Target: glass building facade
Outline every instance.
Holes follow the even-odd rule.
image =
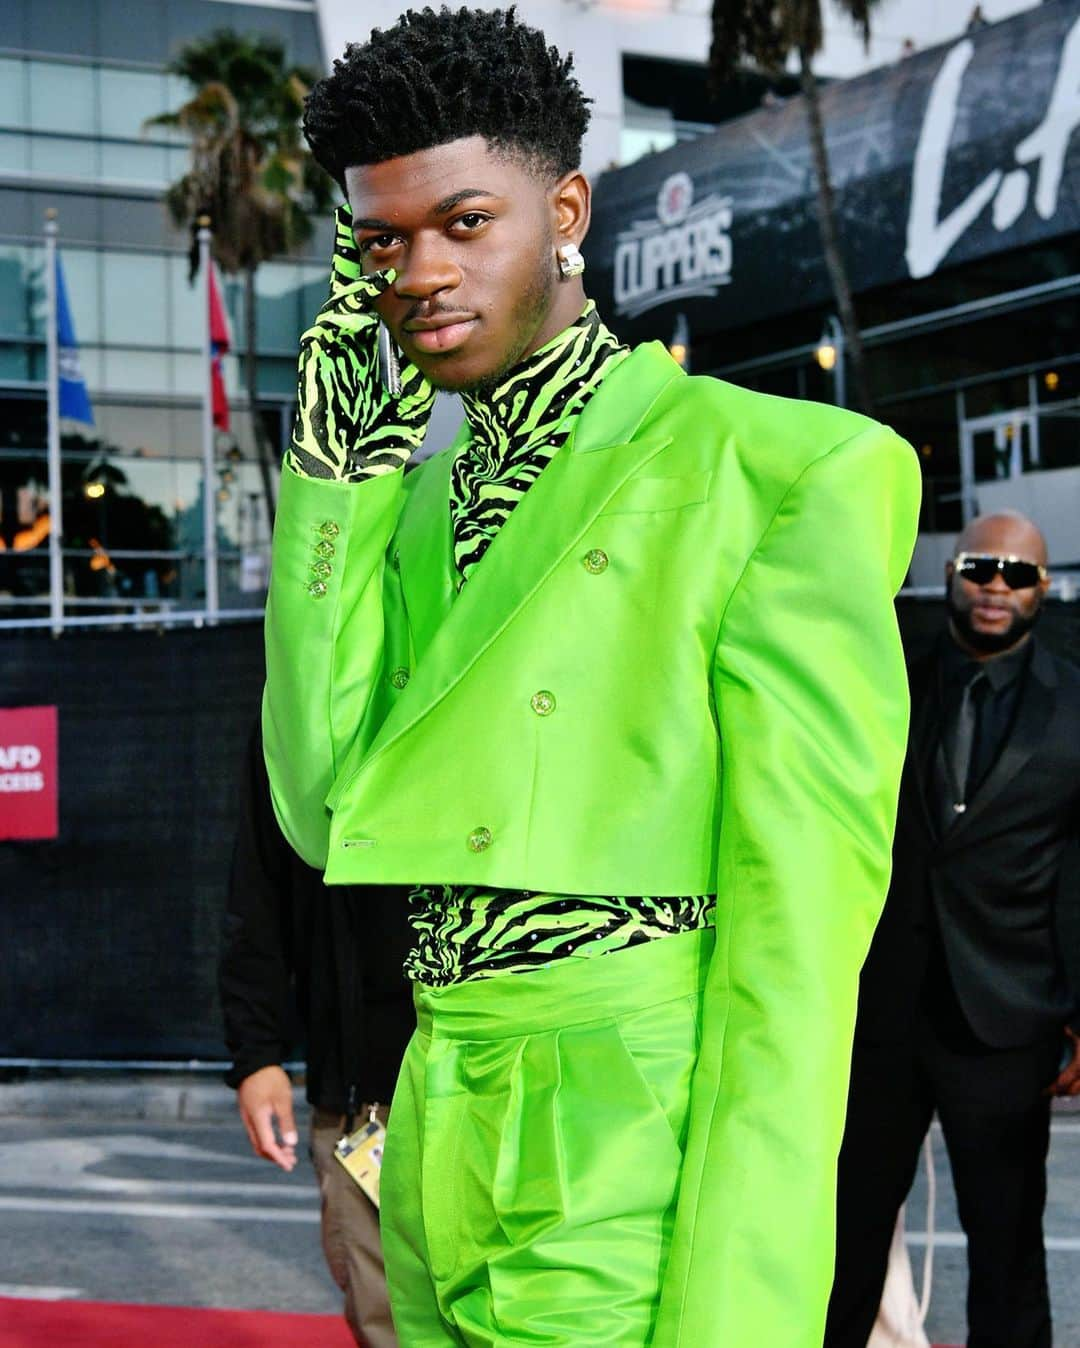
[[[65,589],[70,606],[199,605],[202,592],[202,434],[204,295],[201,283],[189,284],[189,234],[171,225],[163,200],[166,187],[187,171],[189,151],[176,132],[146,126],[148,120],[185,102],[193,90],[165,69],[182,45],[222,28],[279,38],[289,63],[323,69],[314,3],[292,0],[255,4],[199,0],[5,0],[0,47],[0,618],[39,613],[47,587],[46,392],[45,211],[56,211],[60,258],[95,424],[92,430],[63,434]],[[217,435],[216,500],[222,606],[239,607],[261,603],[269,529],[242,375],[244,324],[242,278],[223,277],[233,343],[223,367],[231,411],[231,433]],[[256,273],[258,412],[277,451],[287,433],[294,396],[297,338],[324,296],[330,227],[322,221],[302,254],[264,263]]]

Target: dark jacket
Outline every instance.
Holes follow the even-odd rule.
[[[362,1101],[389,1101],[405,1046],[415,1024],[410,989],[401,968],[411,942],[407,918],[407,895],[400,889],[324,885],[321,875],[300,860],[281,834],[271,805],[260,731],[257,726],[248,747],[241,786],[240,821],[232,863],[219,983],[227,1044],[234,1063],[225,1080],[234,1087],[255,1070],[287,1061],[300,1031],[307,1034],[307,1099],[320,1107],[341,1114]]]
[[[956,998],[970,1028],[983,1044],[1001,1049],[1034,1042],[1076,1017],[1077,955],[1062,935],[1074,926],[1066,909],[1078,903],[1075,877],[1062,886],[1062,868],[1068,842],[1080,832],[1080,671],[1036,643],[1009,734],[998,758],[962,813],[944,827],[934,787],[934,759],[940,739],[937,648],[910,663],[912,725],[900,796],[892,880],[886,906],[862,974],[857,1029],[860,1039],[899,1040],[909,1032],[935,945],[935,925]]]

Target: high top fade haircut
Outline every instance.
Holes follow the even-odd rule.
[[[305,103],[303,126],[315,160],[343,187],[346,168],[382,162],[478,134],[494,149],[551,181],[579,167],[582,139],[590,118],[588,103],[572,71],[573,61],[548,45],[542,33],[518,21],[515,11],[442,8],[409,10],[387,31],[374,30],[366,44],[350,44],[330,75],[314,85]]]

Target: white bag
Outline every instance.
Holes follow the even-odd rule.
[[[921,1299],[916,1295],[911,1264],[905,1240],[905,1211],[903,1206],[899,1211],[889,1254],[885,1283],[877,1318],[866,1348],[931,1348],[923,1327],[929,1306],[932,1276],[935,1179],[931,1141],[929,1134],[925,1141],[928,1185],[927,1242],[923,1275],[923,1291]]]

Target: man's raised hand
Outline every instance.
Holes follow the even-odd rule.
[[[392,396],[384,386],[379,369],[379,322],[374,303],[395,278],[392,270],[366,275],[353,235],[350,208],[341,205],[335,215],[335,243],[328,300],[301,339],[296,422],[285,462],[292,470],[309,477],[353,482],[399,469],[424,440],[435,392],[415,365],[402,363],[399,392]]]

